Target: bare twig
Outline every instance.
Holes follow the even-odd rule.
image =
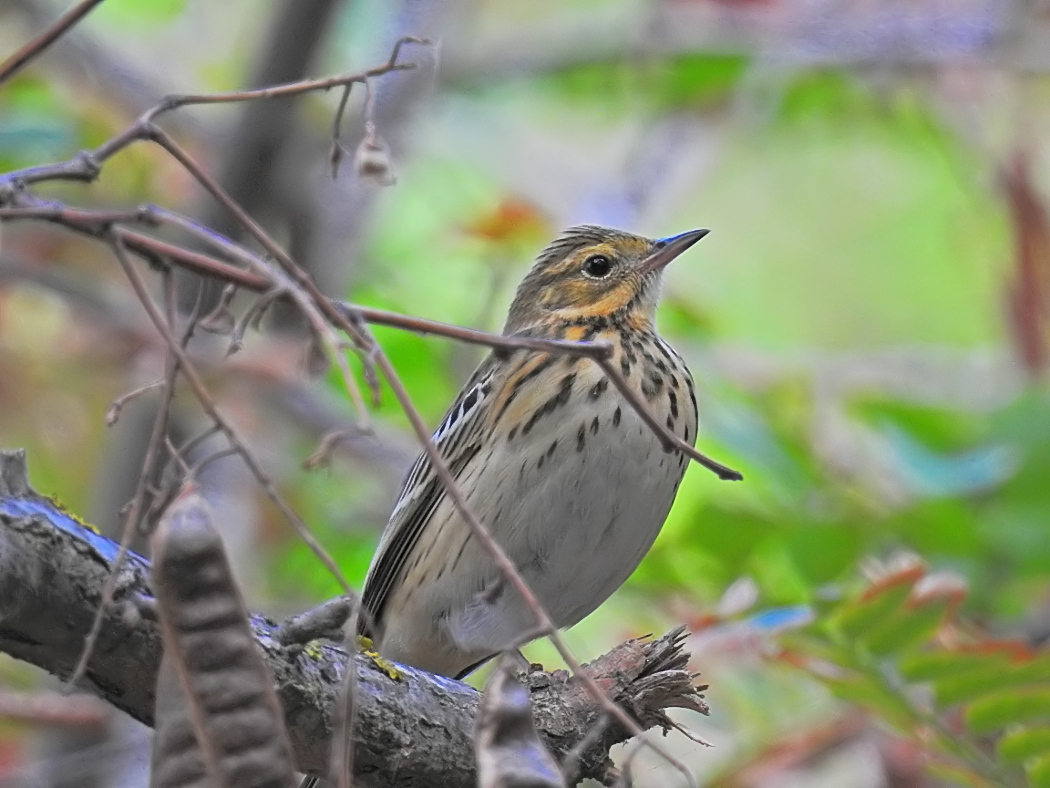
[[[286,273],[295,272],[294,279],[309,280],[308,275],[294,264],[288,256],[263,230],[196,161],[162,130],[148,122],[143,129],[144,138],[157,143],[191,174],[204,189],[218,202],[272,255],[279,261]],[[345,387],[358,414],[360,426],[365,431],[371,431],[371,420],[360,391],[341,348],[341,342],[319,312],[317,304],[325,298],[317,291],[306,298],[298,289],[288,287],[268,265],[253,256],[247,256],[246,262],[276,279],[276,286],[285,288],[304,316],[318,341],[324,346],[331,360],[339,367]],[[205,238],[236,255],[239,247],[171,212],[157,211],[166,221],[178,224],[186,229],[202,232]]]
[[[405,35],[395,43],[390,57],[386,63],[358,73],[310,80],[302,80],[286,84],[257,89],[206,94],[175,94],[167,97],[140,117],[138,123],[149,123],[161,115],[177,108],[189,105],[224,104],[255,100],[297,96],[310,92],[327,91],[335,87],[344,87],[397,71],[411,70],[416,67],[414,63],[398,63],[399,52],[405,44],[429,45],[428,39]]]
[[[188,480],[192,480],[198,477],[207,467],[215,462],[230,456],[238,455],[238,448],[230,446],[214,452],[203,458],[188,470],[187,475]]]
[[[52,25],[5,60],[0,66],[0,86],[52,44],[104,0],[82,0],[78,4],[69,10]]]
[[[105,420],[106,424],[111,427],[116,424],[124,407],[132,400],[137,398],[142,395],[161,387],[165,385],[165,380],[156,380],[125,393],[114,399],[106,413]]]
[[[330,462],[332,450],[339,441],[360,435],[360,431],[355,427],[343,427],[328,431],[321,439],[316,450],[303,462],[303,467],[308,470],[313,470],[326,465]]]
[[[331,746],[330,768],[337,788],[351,788],[354,758],[354,749],[351,744],[357,718],[357,695],[358,675],[356,661],[354,657],[358,650],[357,638],[358,624],[361,611],[361,597],[355,594],[351,599],[351,612],[345,626],[347,648],[350,654],[339,692],[335,713],[335,722],[334,729],[337,733]]]
[[[596,361],[605,373],[636,412],[657,436],[662,440],[665,450],[677,449],[713,472],[722,480],[739,481],[743,479],[743,474],[709,458],[684,441],[672,432],[652,414],[642,399],[615,367],[606,359]]]
[[[333,179],[337,178],[339,165],[343,157],[347,152],[341,141],[341,124],[351,92],[354,83],[349,83],[344,86],[333,120],[332,141],[330,153],[331,175]]]
[[[396,71],[411,70],[416,64],[396,62],[405,43],[428,44],[426,39],[407,36],[397,41],[386,63],[361,72],[316,80],[304,80],[261,89],[209,94],[177,94],[168,96],[144,113],[128,127],[93,150],[82,152],[69,161],[56,164],[37,166],[11,172],[0,177],[0,204],[11,193],[33,183],[54,180],[92,181],[98,176],[101,166],[105,161],[137,140],[147,139],[156,119],[174,109],[189,105],[234,103],[258,99],[295,96],[360,82]]]
[[[599,364],[631,406],[660,438],[665,448],[679,450],[724,480],[741,480],[743,474],[706,456],[674,434],[652,414],[616,368],[607,361],[612,356],[612,346],[605,342],[577,342],[522,336],[506,336],[346,303],[338,303],[344,313],[356,321],[395,327],[421,334],[433,334],[469,343],[487,346],[499,352],[520,349],[557,352],[590,358]],[[178,247],[153,247],[174,263],[214,278],[223,279],[255,291],[266,289],[265,279],[204,255],[194,254],[188,259],[179,253]],[[34,218],[60,214],[50,209],[39,216],[34,212],[21,212]],[[140,244],[136,251],[142,251],[141,239],[148,237],[135,234],[132,241]],[[211,232],[213,243],[218,244],[221,240]],[[0,209],[0,219],[8,213],[5,209]],[[91,222],[104,219],[92,217]],[[354,333],[361,334],[359,327]],[[79,217],[89,212],[80,212]]]
[[[174,396],[175,384],[180,367],[169,354],[163,387],[163,397],[155,417],[143,462],[143,469],[136,483],[136,487],[130,504],[126,511],[119,550],[106,584],[91,628],[85,638],[82,653],[66,685],[66,692],[72,691],[83,676],[100,633],[106,609],[112,602],[120,569],[126,556],[141,518],[150,477],[167,434],[170,406]],[[163,274],[169,295],[172,289],[172,282],[169,270]],[[188,341],[192,333],[192,319],[182,339],[183,346]],[[173,313],[169,305],[169,320],[173,320]]]
[[[152,300],[144,282],[132,264],[118,235],[111,235],[112,247],[119,262],[149,317],[168,344],[169,349],[177,361],[183,375],[201,406],[241,457],[267,496],[288,520],[299,535],[321,561],[348,595],[353,593],[335,562],[306,525],[277,491],[272,481],[246,446],[236,430],[219,410],[199,375],[184,350],[168,328]]]

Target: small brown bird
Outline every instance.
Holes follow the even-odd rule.
[[[653,544],[673,502],[689,458],[667,450],[593,360],[578,357],[520,350],[489,355],[470,378],[432,437],[469,504],[514,563],[558,627],[569,627],[584,619],[624,583]],[[384,657],[442,675],[459,678],[504,649],[517,647],[537,623],[521,597],[504,579],[454,507],[425,454],[416,461],[405,482],[368,573],[363,594],[363,629]],[[570,228],[543,250],[518,289],[504,329],[504,334],[567,340],[611,342],[615,349],[614,364],[661,422],[691,445],[697,434],[697,406],[693,380],[682,358],[656,332],[654,321],[664,267],[708,233],[700,229],[658,241],[595,225]]]

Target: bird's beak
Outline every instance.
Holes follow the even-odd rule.
[[[709,233],[709,229],[697,229],[673,236],[656,240],[653,252],[640,263],[641,274],[647,274],[653,271],[660,270]]]

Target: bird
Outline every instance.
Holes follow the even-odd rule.
[[[681,452],[670,452],[593,359],[554,352],[492,349],[466,382],[431,438],[470,508],[505,551],[557,628],[571,627],[595,610],[625,582],[654,543],[674,500],[689,458]],[[511,587],[454,506],[425,451],[409,470],[364,581],[358,631],[384,659],[460,680],[500,652],[516,649],[537,630],[533,613],[523,598]],[[584,225],[569,228],[542,250],[516,291],[503,331],[504,336],[611,343],[613,366],[660,423],[691,446],[697,437],[698,417],[695,383],[682,357],[656,332],[655,319],[664,268],[708,233],[704,228],[656,240],[604,226]],[[722,478],[742,478],[734,471],[709,461]],[[300,788],[319,786],[318,778],[307,776]]]
[[[571,627],[593,612],[627,580],[654,543],[671,508],[689,460],[685,453],[671,449],[645,422],[593,358],[554,352],[497,347],[477,366],[433,434],[433,442],[472,511],[505,552],[558,629]],[[454,505],[425,451],[410,468],[368,571],[361,598],[360,630],[382,658],[459,680],[496,655],[521,646],[537,628],[534,613],[516,589],[509,584]],[[655,319],[665,266],[709,233],[702,228],[657,240],[601,226],[583,225],[567,229],[541,251],[517,289],[502,333],[507,336],[611,343],[611,363],[658,421],[691,446],[697,437],[698,419],[695,383],[682,357],[656,332]]]

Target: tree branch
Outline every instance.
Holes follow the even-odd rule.
[[[72,8],[50,27],[25,45],[0,64],[0,85],[6,81],[58,39],[104,0],[83,0]]]
[[[27,485],[24,452],[0,452],[0,650],[63,677],[70,674],[92,620],[118,546],[94,533],[53,502],[36,494]],[[353,741],[355,770],[390,786],[474,786],[473,731],[480,695],[468,685],[402,666],[389,673],[367,655],[356,654],[358,722]],[[155,680],[161,652],[160,630],[147,614],[152,597],[146,560],[131,553],[120,572],[114,605],[107,610],[99,642],[86,671],[84,685],[137,719],[152,725]],[[324,774],[333,733],[333,713],[348,655],[339,648],[314,641],[304,646],[281,644],[276,623],[255,615],[252,624],[259,647],[274,678],[300,769]],[[631,640],[585,668],[588,674],[645,728],[669,725],[663,709],[681,707],[706,712],[706,706],[686,669],[687,656],[682,652],[683,628],[654,641]],[[621,725],[609,724],[601,735],[588,738],[604,711],[582,684],[561,671],[551,674],[536,671],[527,677],[539,732],[556,757],[563,758],[583,740],[587,745],[574,763],[580,777],[606,778],[609,748],[629,737]]]

